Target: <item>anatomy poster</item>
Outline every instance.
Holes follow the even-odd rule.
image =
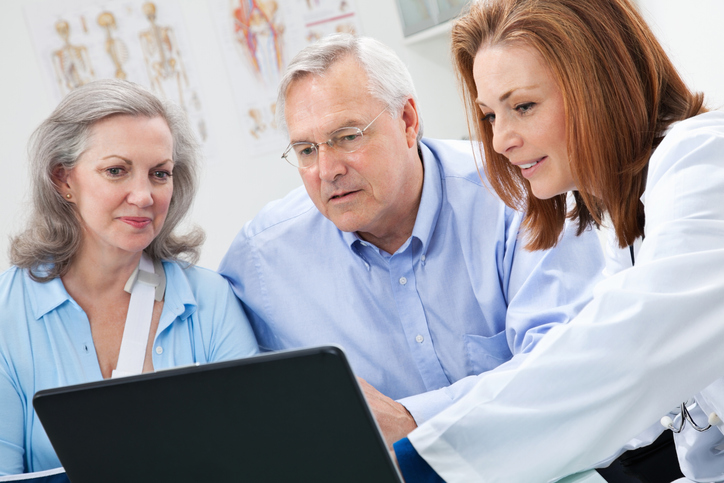
[[[73,0],[60,2],[52,0],[28,4],[25,9],[25,16],[30,28],[40,64],[53,97],[57,102],[71,90],[95,79],[104,78],[116,78],[129,80],[144,86],[161,97],[169,99],[182,106],[208,153],[208,135],[186,31],[177,0]]]
[[[288,61],[305,46],[323,36],[337,32],[361,33],[353,0],[211,0],[209,4],[234,93],[236,106],[243,126],[242,138],[249,147],[251,155],[278,150],[281,154],[288,141],[286,136],[277,126],[274,117],[278,83]]]

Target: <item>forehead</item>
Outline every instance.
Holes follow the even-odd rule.
[[[113,155],[127,157],[134,160],[163,158],[172,161],[173,153],[173,136],[165,119],[159,116],[154,117],[138,116],[120,114],[103,118],[92,125],[89,130],[84,153],[80,156],[79,161],[86,157],[86,154],[92,153],[94,157],[102,155]]]
[[[546,64],[542,56],[534,49],[525,45],[517,44],[499,44],[492,46],[487,46],[478,51],[474,60],[473,73],[478,93],[478,101],[484,103],[497,101],[499,97],[513,90],[539,86],[547,86],[551,83],[555,83],[550,69]]]
[[[335,63],[322,75],[307,75],[293,82],[287,90],[285,106],[285,116],[291,140],[300,140],[317,132],[330,132],[342,126],[357,124],[362,120],[369,118],[369,111],[374,111],[379,106],[383,106],[381,102],[371,97],[368,88],[368,79],[364,70],[355,59],[349,57]]]
[[[161,132],[171,134],[170,128],[167,121],[161,116],[152,116],[124,114],[114,114],[98,120],[91,125],[89,132],[98,134],[99,133],[106,135],[127,135],[135,132],[139,130],[142,131],[149,129]]]

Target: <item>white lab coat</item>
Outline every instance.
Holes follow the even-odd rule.
[[[408,435],[415,448],[448,483],[476,481],[514,483],[548,482],[585,469],[604,459],[679,404],[724,375],[724,169],[724,113],[712,112],[681,122],[674,126],[650,159],[646,191],[642,198],[646,212],[646,234],[633,267],[605,279],[594,289],[594,298],[571,323],[553,328],[518,367],[501,366],[479,383],[467,396]]]

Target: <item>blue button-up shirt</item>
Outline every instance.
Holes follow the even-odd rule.
[[[571,226],[554,250],[528,252],[518,234],[522,216],[504,205],[480,179],[469,142],[424,139],[420,144],[424,167],[423,192],[412,236],[391,256],[354,234],[343,232],[317,210],[302,187],[266,207],[238,233],[219,269],[231,282],[246,311],[261,347],[267,351],[336,343],[344,349],[355,372],[385,394],[403,403],[419,424],[451,404],[471,388],[478,376],[531,349],[553,325],[569,321],[591,297],[591,288],[603,269],[603,254],[596,233],[589,231],[577,238]]]
[[[26,271],[13,267],[0,275],[0,428],[0,475],[39,471],[59,467],[60,463],[32,406],[32,398],[38,390],[101,380],[102,376],[88,319],[82,308],[70,297],[59,277],[43,284],[33,281]],[[176,263],[164,262],[166,281],[164,304],[154,342],[152,357],[154,369],[158,370],[199,362],[203,363],[239,358],[258,352],[257,344],[241,307],[225,280],[211,271],[196,267],[182,268]]]

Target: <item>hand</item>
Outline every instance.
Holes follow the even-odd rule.
[[[415,420],[403,405],[382,394],[362,378],[357,377],[369,406],[379,425],[389,449],[393,451],[393,443],[405,437],[417,427]]]

